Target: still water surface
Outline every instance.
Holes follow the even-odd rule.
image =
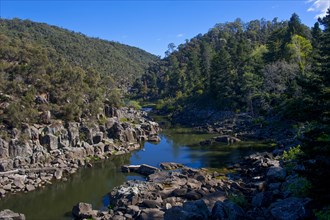
[[[212,137],[214,135],[197,133],[189,129],[183,128],[164,129],[161,135],[161,142],[156,144],[150,143],[145,143],[142,149],[136,151],[126,155],[117,156],[107,160],[96,163],[93,168],[82,168],[75,174],[69,177],[67,182],[56,182],[41,189],[25,194],[12,195],[4,199],[0,200],[0,210],[8,208],[16,212],[24,213],[28,219],[34,220],[71,219],[71,212],[72,206],[79,202],[84,202],[91,203],[94,209],[105,207],[108,201],[106,194],[114,187],[119,185],[129,179],[143,179],[143,177],[132,174],[125,174],[120,172],[120,166],[128,164],[140,164],[144,163],[158,167],[160,162],[178,162],[191,167],[198,168],[202,167],[217,168],[221,168],[228,164],[239,160],[241,157],[266,148],[267,144],[252,142],[246,142],[233,145],[219,144],[208,146],[199,146],[198,142]]]

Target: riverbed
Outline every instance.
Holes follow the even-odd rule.
[[[198,142],[210,138],[215,135],[209,134],[199,133],[188,128],[177,127],[164,129],[160,135],[162,140],[158,143],[144,143],[142,148],[129,154],[113,157],[104,161],[96,162],[92,168],[82,168],[76,173],[68,178],[66,182],[62,181],[54,182],[44,188],[25,194],[12,195],[0,200],[0,210],[7,208],[26,215],[27,220],[62,219],[71,219],[71,210],[72,206],[79,202],[84,202],[91,203],[94,209],[99,208],[105,208],[108,204],[108,197],[105,195],[115,187],[130,179],[143,179],[144,177],[130,173],[126,174],[120,171],[121,165],[134,164],[147,164],[158,167],[160,162],[177,162],[195,168],[222,168],[230,163],[234,163],[244,156],[257,151],[264,151],[268,144],[256,142],[242,142],[234,145],[220,144],[216,144],[209,146],[200,146]]]

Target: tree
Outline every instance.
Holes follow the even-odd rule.
[[[210,80],[209,82],[210,76],[210,71],[212,56],[213,56],[211,47],[208,43],[203,41],[201,47],[201,71],[204,79],[205,89],[208,90],[210,86]]]
[[[313,160],[313,163],[307,163],[305,174],[311,182],[313,187],[311,191],[311,196],[319,202],[327,204],[330,198],[328,187],[330,183],[329,178],[324,178],[324,176],[328,175],[330,168],[329,157],[330,159],[330,78],[330,8],[329,8],[325,17],[318,20],[320,24],[324,26],[324,31],[320,33],[318,25],[314,25],[313,32],[313,41],[317,48],[314,51],[314,62],[318,64],[313,66],[313,77],[310,84],[305,84],[305,95],[310,101],[310,111],[305,113],[314,116],[309,120],[314,122],[315,125],[308,130],[304,135],[304,142],[303,149],[306,154],[306,159]]]
[[[167,57],[172,53],[174,52],[176,47],[174,43],[170,43],[169,45],[168,43],[168,49],[165,53],[166,58]]]
[[[311,60],[312,46],[310,42],[310,41],[303,37],[298,35],[293,35],[289,44],[286,45],[290,59],[291,59],[298,64],[303,74],[308,61],[310,61]]]
[[[235,71],[234,73],[231,60],[229,54],[223,46],[213,60],[211,66],[211,92],[215,97],[220,108],[227,109],[232,107],[232,101],[233,96],[235,96],[233,87],[236,76]]]

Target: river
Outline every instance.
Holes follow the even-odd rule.
[[[159,166],[159,162],[178,162],[191,167],[198,168],[204,167],[209,168],[223,168],[226,164],[238,161],[241,157],[266,148],[267,144],[252,142],[244,142],[232,145],[220,144],[209,146],[201,146],[197,144],[201,141],[211,137],[214,135],[208,134],[197,133],[187,128],[169,128],[163,130],[161,134],[161,140],[158,144],[152,143],[145,143],[142,148],[127,155],[116,156],[107,160],[101,161],[94,164],[93,168],[82,168],[76,173],[68,178],[68,181],[56,181],[42,189],[27,193],[21,193],[16,195],[12,195],[0,200],[0,210],[7,208],[20,213],[24,213],[28,220],[48,220],[71,219],[71,210],[74,205],[79,202],[84,202],[91,203],[94,209],[99,208],[106,207],[109,201],[106,195],[112,188],[121,184],[125,181],[131,179],[144,179],[141,175],[127,174],[120,172],[120,166],[128,164],[147,164],[155,166]]]

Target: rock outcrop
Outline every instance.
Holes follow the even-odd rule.
[[[50,183],[53,179],[60,180],[64,176],[76,172],[79,166],[87,165],[96,158],[104,159],[110,156],[123,154],[139,148],[142,141],[157,141],[158,137],[159,128],[158,124],[150,120],[145,112],[127,108],[118,109],[108,108],[107,114],[111,118],[103,118],[103,123],[99,124],[84,122],[66,122],[56,121],[50,124],[42,125],[32,125],[24,124],[21,130],[13,129],[6,138],[0,138],[0,196],[4,197],[7,194],[22,191],[31,191],[45,184]],[[144,170],[148,170],[146,166]]]
[[[232,170],[227,175],[205,169],[194,169],[174,163],[163,163],[161,167],[165,170],[158,170],[154,168],[153,173],[147,176],[147,181],[127,181],[123,185],[116,187],[109,193],[110,210],[99,212],[95,209],[93,219],[163,219],[167,220],[178,219],[185,220],[200,219],[204,220],[213,219],[279,219],[306,219],[311,217],[310,203],[312,199],[296,197],[297,190],[287,186],[288,184],[300,181],[299,177],[292,172],[288,173],[274,154],[265,152],[251,155],[247,157],[238,164],[227,168]],[[131,172],[139,172],[140,165],[131,166]],[[174,168],[176,171],[167,171]]]

